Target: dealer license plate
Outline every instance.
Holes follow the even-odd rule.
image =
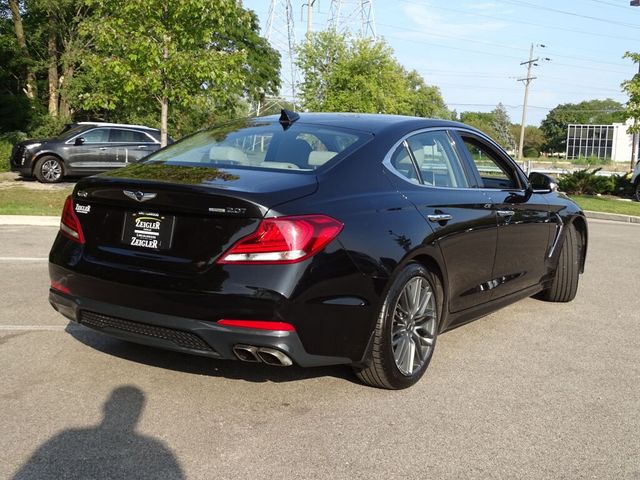
[[[162,215],[150,212],[125,212],[124,226],[122,236],[122,242],[130,246],[151,250],[165,250],[171,248],[175,217],[170,215]]]

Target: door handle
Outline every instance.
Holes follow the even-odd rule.
[[[427,216],[427,217],[430,222],[435,222],[433,223],[440,222],[447,222],[453,219],[452,215],[448,214],[431,214]]]
[[[100,147],[99,150],[102,151],[107,150],[108,147]]]
[[[499,217],[510,217],[514,215],[516,213],[512,210],[497,210],[497,212],[496,212]]]

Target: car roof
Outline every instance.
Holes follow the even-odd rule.
[[[76,122],[75,125],[99,126],[125,127],[131,128],[142,129],[152,131],[159,131],[153,128],[141,125],[129,124],[114,123],[106,122]]]
[[[326,113],[304,112],[299,114],[300,118],[296,122],[307,124],[317,124],[321,125],[355,129],[375,134],[380,133],[391,127],[423,128],[440,127],[458,127],[471,128],[464,124],[448,120],[387,114],[351,113]],[[278,121],[279,115],[260,117],[272,121]]]

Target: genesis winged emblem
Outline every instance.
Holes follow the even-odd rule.
[[[135,191],[123,190],[124,195],[139,202],[142,202],[150,200],[156,197],[158,195],[155,193],[147,193],[139,191]]]

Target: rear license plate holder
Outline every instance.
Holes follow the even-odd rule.
[[[175,222],[175,217],[171,215],[166,215],[150,212],[125,212],[121,241],[129,246],[152,251],[167,250],[171,248],[172,241]]]

